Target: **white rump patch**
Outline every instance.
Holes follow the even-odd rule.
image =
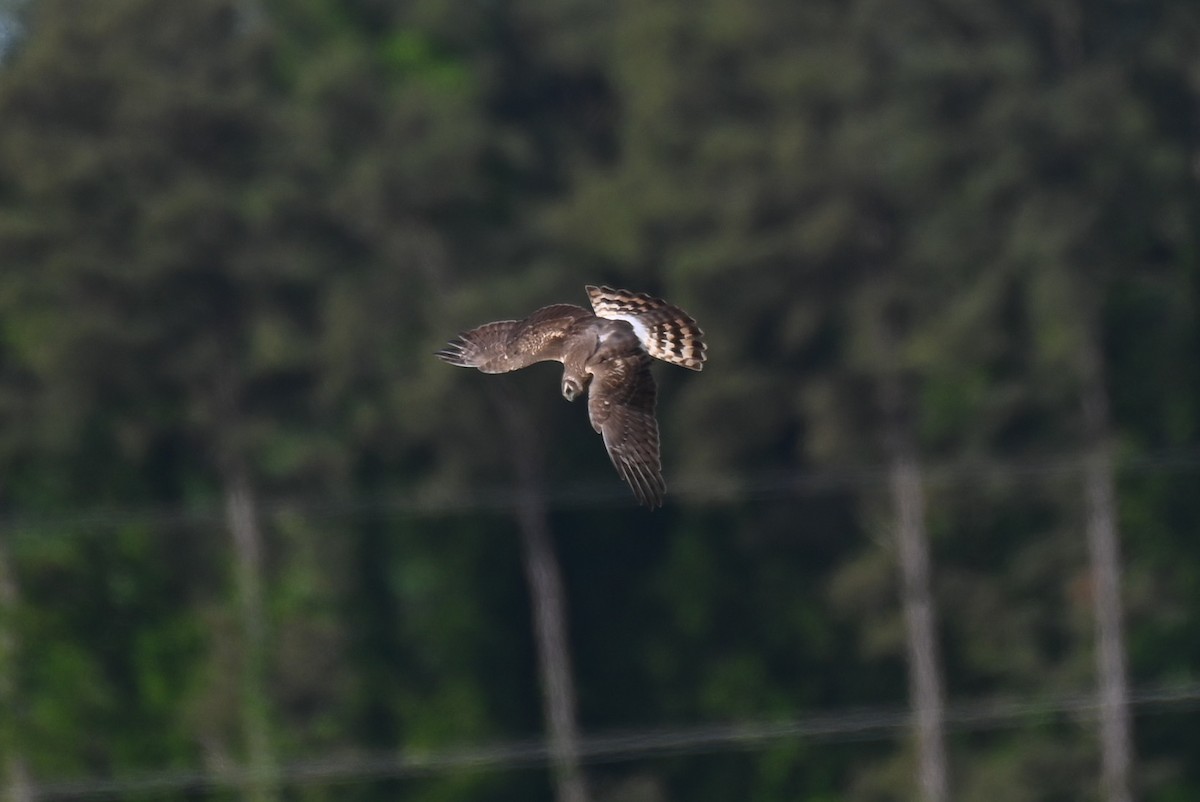
[[[629,323],[632,327],[636,336],[643,346],[648,349],[651,345],[650,330],[641,320],[634,316],[609,313],[605,313],[604,317],[615,320],[620,320]],[[606,333],[605,339],[612,335]]]

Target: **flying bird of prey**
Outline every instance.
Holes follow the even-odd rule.
[[[658,425],[655,417],[656,387],[650,368],[652,357],[693,370],[702,370],[706,357],[706,345],[695,321],[680,308],[647,294],[603,287],[587,286],[592,311],[573,304],[557,304],[541,308],[524,319],[492,322],[461,333],[436,355],[452,365],[477,368],[484,373],[501,373],[519,369],[540,361],[558,361],[564,364],[561,393],[570,402],[588,391],[588,411],[592,427],[600,434],[618,474],[628,483],[639,501],[651,508],[661,506],[665,490],[661,467]]]

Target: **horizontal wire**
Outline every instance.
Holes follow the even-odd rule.
[[[307,786],[422,777],[471,770],[501,771],[549,766],[561,759],[565,751],[544,740],[515,740],[480,746],[427,751],[411,749],[398,753],[355,755],[289,762],[275,770],[167,771],[126,778],[95,778],[37,783],[28,788],[34,800],[111,799],[161,792],[204,791],[266,783]],[[882,740],[910,727],[914,712],[904,707],[860,708],[791,720],[663,728],[581,737],[573,757],[582,764],[612,763],[668,756],[680,757],[753,750],[781,740],[803,740],[818,743]],[[981,732],[1014,729],[1023,720],[1051,715],[1070,715],[1089,720],[1103,707],[1093,692],[1026,699],[1004,699],[968,702],[948,706],[941,717],[947,730],[955,732]],[[1200,684],[1147,686],[1131,692],[1128,703],[1143,715],[1166,709],[1190,709],[1200,706]]]
[[[321,501],[280,498],[262,500],[258,508],[266,518],[297,516],[314,519],[375,519],[406,515],[433,516],[512,511],[521,493],[512,485],[491,485],[461,490],[398,494],[370,500]],[[717,473],[673,481],[670,495],[702,504],[725,503],[743,499],[781,497],[885,485],[889,468],[885,465],[841,469],[764,471],[742,476],[732,473]],[[0,529],[15,533],[40,533],[67,530],[90,530],[136,525],[164,528],[224,524],[225,513],[222,503],[193,507],[114,506],[60,515],[0,514]],[[922,464],[922,477],[926,487],[943,487],[954,484],[1020,480],[1073,475],[1084,471],[1088,454],[1071,454],[1018,461],[972,461]],[[594,481],[549,487],[544,496],[550,509],[561,510],[632,506],[633,502],[624,486],[615,478],[611,481]],[[1114,471],[1119,475],[1171,473],[1200,469],[1200,450],[1173,450],[1114,460]]]
[[[257,772],[251,770],[162,772],[129,779],[90,779],[42,783],[30,789],[36,799],[102,799],[169,791],[202,791],[269,781],[304,785],[412,777],[472,769],[508,769],[551,764],[556,753],[543,741],[514,741],[488,746],[426,752],[342,757],[290,763],[275,771]],[[581,738],[576,758],[585,763],[617,762],[651,756],[690,755],[750,749],[775,739],[800,738],[822,742],[877,739],[908,727],[912,713],[905,708],[859,710],[789,721],[675,728]],[[266,515],[300,514],[333,517],[397,514],[441,514],[474,510],[503,511],[512,507],[512,490],[499,487],[474,491],[465,498],[400,496],[381,501],[310,504],[276,501],[263,505]],[[718,493],[761,496],[883,484],[888,476],[886,466],[833,472],[782,471],[739,482],[728,475],[684,483],[675,494],[709,501]],[[1029,716],[1070,713],[1084,716],[1100,709],[1093,695],[1080,694],[1039,700],[975,703],[947,708],[942,719],[949,730],[999,730]],[[115,509],[34,521],[8,518],[5,528],[97,528],[135,523],[146,525],[198,524],[223,520],[223,511],[215,505],[210,509],[184,510]],[[925,471],[927,483],[1067,475],[1083,470],[1085,456],[1017,462],[932,466]],[[1121,461],[1117,468],[1120,473],[1147,473],[1200,468],[1200,452],[1165,452]],[[547,495],[555,507],[608,503],[624,499],[623,488],[588,483]],[[1170,688],[1144,689],[1130,695],[1133,706],[1194,706],[1200,702],[1200,684]]]

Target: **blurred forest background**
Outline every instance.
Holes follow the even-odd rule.
[[[1182,800],[1200,799],[1200,226],[1200,6],[1190,0],[187,0],[0,0],[0,792],[6,799],[515,800],[572,802]],[[431,355],[458,330],[558,302],[583,303],[588,282],[654,292],[684,307],[708,332],[711,360],[700,375],[657,365],[668,497],[664,511],[637,509],[580,408],[559,398],[557,365],[496,378],[447,367]]]

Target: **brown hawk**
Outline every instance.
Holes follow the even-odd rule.
[[[586,287],[593,311],[569,303],[543,307],[524,319],[493,322],[461,333],[436,355],[448,363],[493,374],[515,370],[543,360],[564,363],[561,392],[571,402],[588,390],[588,411],[592,427],[600,434],[618,474],[628,483],[639,501],[651,508],[661,506],[665,489],[661,468],[659,433],[655,416],[656,386],[650,370],[651,357],[698,371],[702,369],[707,355],[702,332],[693,319],[678,307],[644,293],[591,286]]]

